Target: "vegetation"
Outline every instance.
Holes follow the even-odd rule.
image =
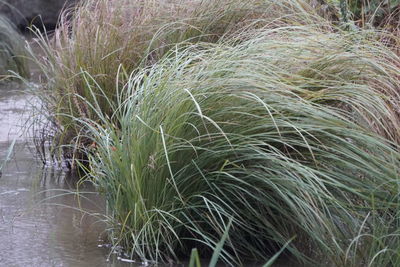
[[[191,266],[199,265],[198,255],[210,255],[213,250],[212,264],[220,259],[231,265],[241,265],[246,259],[268,261],[267,267],[278,257],[292,257],[300,263],[329,266],[396,266],[400,264],[399,147],[399,74],[400,59],[395,46],[399,40],[396,34],[364,28],[347,28],[322,11],[333,4],[324,1],[220,0],[99,1],[89,0],[70,13],[65,13],[52,39],[38,33],[38,43],[46,54],[45,60],[36,58],[47,78],[42,98],[59,134],[54,141],[54,146],[61,144],[72,145],[72,150],[65,150],[68,158],[77,150],[88,160],[82,166],[91,180],[106,197],[110,227],[110,238],[116,246],[122,246],[131,257],[147,261],[175,261],[192,252]],[[354,1],[339,1],[343,23],[347,20],[347,10],[355,11]],[[392,42],[383,42],[383,35]]]
[[[398,208],[398,162],[400,154],[378,135],[371,134],[372,129],[391,131],[382,122],[389,121],[388,105],[378,89],[388,86],[390,76],[388,62],[380,61],[382,53],[389,53],[387,48],[361,34],[323,33],[313,27],[286,27],[256,31],[248,41],[238,44],[235,39],[226,43],[191,47],[173,54],[154,66],[134,75],[118,93],[118,104],[110,119],[97,102],[92,107],[101,122],[78,120],[88,131],[96,145],[90,149],[91,178],[106,195],[109,209],[115,221],[113,236],[118,244],[128,249],[132,256],[155,261],[177,259],[180,253],[189,254],[192,245],[214,249],[230,221],[232,225],[221,258],[232,264],[239,264],[244,257],[263,260],[274,253],[290,239],[295,238],[286,250],[302,261],[324,260],[337,266],[356,266],[361,262],[389,259],[384,249],[395,249],[400,244],[396,234],[396,219],[384,221],[372,226],[371,222],[386,217],[395,218]],[[386,238],[380,231],[393,230],[387,234],[391,242],[383,245],[372,240],[355,242],[364,235],[373,236],[378,240]],[[89,86],[94,78],[84,73]],[[388,260],[392,263],[399,260],[399,254]]]
[[[13,72],[23,77],[29,77],[30,74],[28,69],[26,55],[27,55],[25,47],[23,38],[18,34],[14,26],[4,17],[0,15],[0,80],[12,76]]]
[[[249,1],[235,0],[210,0],[196,1],[178,0],[159,1],[123,0],[114,1],[102,0],[85,1],[73,11],[63,13],[59,27],[51,40],[37,32],[40,46],[46,55],[46,60],[38,59],[48,81],[45,96],[49,98],[46,102],[51,114],[68,114],[73,117],[96,119],[96,114],[92,114],[85,101],[81,101],[77,94],[90,103],[99,102],[104,112],[111,116],[116,93],[115,84],[123,85],[135,69],[154,64],[178,43],[216,42],[222,37],[231,36],[248,28],[259,28],[267,25],[271,28],[287,24],[323,24],[322,19],[315,14],[312,7],[303,2],[291,1],[253,0]],[[81,146],[88,146],[87,140],[76,140],[81,131],[68,116],[56,116],[53,121],[61,133],[54,141],[62,145],[71,144]],[[85,80],[78,74],[85,70],[94,77],[102,92],[96,91],[93,96]],[[64,157],[71,158],[73,153],[64,146]],[[74,17],[70,22],[69,17]]]
[[[367,23],[372,24],[376,26],[384,26],[388,24],[392,24],[391,26],[398,26],[400,7],[400,1],[398,0],[380,1],[382,0],[340,0],[343,2],[348,2],[349,10],[353,13],[355,20],[359,20],[364,26],[366,22]]]
[[[0,179],[2,175],[2,171],[5,166],[6,163],[11,159],[13,150],[16,142],[16,140],[13,140],[13,141],[8,149],[6,154],[5,156],[2,160],[2,162],[0,162]]]

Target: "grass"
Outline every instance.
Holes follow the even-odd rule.
[[[7,151],[5,156],[2,160],[2,162],[0,162],[0,179],[2,175],[2,170],[5,166],[7,162],[11,159],[13,150],[14,150],[15,142],[16,144],[16,139],[14,139],[10,145]]]
[[[25,43],[23,39],[19,34],[14,26],[4,17],[0,15],[0,80],[12,77],[10,76],[15,76],[15,73],[27,79],[30,75],[28,68],[27,58],[26,57],[27,55],[25,47]]]
[[[111,240],[125,248],[131,257],[158,262],[176,260],[182,255],[189,255],[192,248],[197,247],[202,255],[217,249],[223,262],[238,266],[247,258],[266,261],[286,245],[283,256],[295,258],[303,263],[339,266],[357,266],[380,263],[396,266],[400,258],[397,249],[400,245],[397,224],[399,188],[397,138],[396,118],[391,107],[394,100],[386,96],[396,91],[398,58],[396,54],[376,40],[373,32],[322,31],[320,27],[310,25],[266,28],[215,44],[205,43],[176,49],[155,65],[132,74],[125,85],[116,87],[117,103],[111,115],[103,110],[99,101],[86,101],[87,106],[98,119],[74,118],[93,145],[86,151],[90,161],[90,178],[106,196],[109,214],[112,218]],[[81,76],[93,96],[102,89],[95,76],[85,71]],[[225,240],[221,249],[220,239]]]
[[[155,63],[178,44],[183,42],[187,43],[206,42],[215,43],[223,37],[227,37],[250,28],[259,28],[267,25],[271,28],[287,24],[319,24],[327,26],[307,2],[288,0],[283,1],[259,0],[242,1],[238,0],[204,0],[200,1],[184,0],[156,0],[146,1],[136,0],[132,1],[124,0],[113,1],[103,0],[82,1],[75,9],[64,12],[58,28],[51,39],[37,32],[40,46],[45,54],[45,58],[36,58],[47,79],[46,89],[43,97],[48,104],[48,114],[68,114],[74,117],[97,119],[95,114],[91,112],[86,103],[76,96],[81,96],[92,104],[98,102],[104,112],[110,116],[116,102],[116,83],[120,86],[126,82],[132,72]],[[79,144],[87,147],[87,140],[77,140],[81,129],[66,116],[56,116],[53,120],[58,127],[59,135],[54,140],[61,145]],[[86,71],[96,78],[96,82],[103,91],[96,91],[93,96],[87,83],[79,73]],[[71,158],[74,152],[64,150],[66,158]]]
[[[267,267],[279,258],[291,258],[305,265],[342,266],[396,266],[400,264],[399,211],[399,166],[400,155],[399,72],[400,60],[395,45],[400,42],[396,34],[359,27],[343,29],[343,23],[354,24],[347,12],[354,8],[351,1],[341,1],[342,5],[334,7],[333,1],[211,0],[119,1],[89,0],[80,4],[77,9],[65,12],[53,37],[37,32],[38,42],[45,56],[35,58],[47,79],[41,97],[57,133],[53,145],[62,145],[65,158],[78,157],[89,178],[106,197],[111,239],[115,247],[122,246],[132,258],[148,262],[175,262],[192,252],[191,265],[199,266],[199,256],[212,255],[212,266],[221,261],[233,266],[242,265],[248,259],[266,262]],[[342,23],[328,21],[333,16]]]
[[[359,21],[363,25],[368,24],[378,26],[383,26],[389,23],[393,23],[398,27],[398,14],[400,10],[400,1],[398,0],[385,1],[373,0],[347,0],[349,11],[353,12],[354,19]],[[343,0],[341,0],[341,2],[346,2]]]

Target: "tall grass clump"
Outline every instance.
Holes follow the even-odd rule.
[[[29,77],[30,73],[29,74],[27,59],[27,55],[25,47],[25,42],[16,29],[4,16],[0,16],[0,80],[12,76],[13,72],[18,74],[23,77]]]
[[[398,232],[399,192],[399,154],[391,141],[381,136],[393,133],[390,102],[381,92],[396,89],[398,80],[394,75],[396,56],[367,33],[322,32],[314,26],[287,26],[273,29],[266,28],[237,38],[242,41],[238,43],[235,39],[217,44],[204,44],[178,49],[153,66],[132,74],[123,87],[116,86],[117,103],[111,115],[103,111],[100,102],[85,102],[99,120],[74,118],[94,144],[86,151],[90,160],[90,178],[106,196],[111,228],[111,240],[124,248],[134,258],[156,261],[176,260],[182,255],[188,255],[195,246],[205,256],[208,251],[218,249],[222,260],[232,265],[240,265],[244,259],[265,260],[286,246],[283,256],[292,256],[300,261],[328,266],[362,266],[379,262],[391,265],[399,262],[398,248],[400,244]],[[81,76],[93,95],[102,90],[96,82],[96,77],[85,71]],[[221,248],[220,239],[226,240]]]
[[[226,37],[249,28],[257,28],[267,25],[274,27],[290,24],[324,24],[310,5],[300,0],[273,1],[269,0],[252,0],[248,1],[234,0],[160,0],[143,1],[139,0],[90,0],[81,2],[76,9],[65,12],[52,38],[39,34],[40,44],[46,54],[45,58],[37,58],[47,78],[46,90],[44,96],[45,102],[49,104],[50,114],[69,114],[76,117],[95,119],[96,115],[91,112],[85,101],[81,101],[76,95],[81,96],[91,103],[98,102],[104,112],[111,115],[116,98],[115,83],[121,85],[125,83],[130,73],[136,69],[154,64],[178,43],[217,42],[222,36]],[[64,144],[76,143],[75,138],[81,129],[66,117],[56,116],[54,120],[62,133],[58,139],[59,143]],[[96,91],[92,96],[87,83],[80,74],[84,70],[96,78],[96,83],[102,88],[103,92]]]

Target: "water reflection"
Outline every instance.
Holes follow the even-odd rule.
[[[77,188],[77,179],[60,169],[43,169],[41,163],[35,159],[34,149],[20,131],[30,113],[27,103],[33,98],[12,85],[1,84],[0,89],[0,162],[5,158],[8,148],[13,139],[17,139],[12,159],[6,166],[0,179],[0,266],[133,266],[126,263],[113,259],[107,262],[109,250],[97,247],[102,242],[105,226],[101,220],[104,213],[104,199],[96,193],[89,183],[80,183]],[[87,214],[98,214],[98,216],[91,216]],[[81,197],[77,198],[77,191]]]
[[[23,93],[21,89],[21,85],[17,83],[8,83],[0,82],[0,142],[6,142],[11,139],[18,138],[22,138],[21,134],[21,128],[24,124],[29,115],[28,116],[30,108],[28,104],[33,98]]]
[[[3,171],[3,175],[0,181],[0,262],[2,266],[89,266],[107,266],[105,251],[97,247],[105,226],[96,217],[87,215],[87,213],[102,213],[103,201],[93,190],[90,186],[83,184],[78,187],[83,197],[78,198],[75,193],[77,190],[69,178],[61,171],[54,171],[42,170],[32,157],[31,153],[27,150],[24,144],[19,143],[16,148],[15,157],[6,167]],[[1,150],[4,151],[8,146],[2,143]]]

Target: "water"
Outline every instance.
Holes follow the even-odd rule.
[[[104,199],[95,192],[90,184],[81,184],[77,190],[76,185],[77,180],[61,169],[49,168],[43,169],[41,163],[35,157],[34,148],[28,141],[26,136],[21,136],[21,128],[31,113],[28,103],[33,99],[29,96],[16,89],[16,84],[0,84],[0,164],[6,156],[9,147],[12,141],[16,138],[16,144],[13,152],[13,156],[4,169],[0,181],[0,266],[134,266],[120,261],[113,257],[108,260],[109,250],[98,246],[104,244],[106,226],[101,220],[104,213]],[[78,191],[84,197],[78,198],[74,192]],[[100,216],[88,216],[87,213],[96,213]]]

